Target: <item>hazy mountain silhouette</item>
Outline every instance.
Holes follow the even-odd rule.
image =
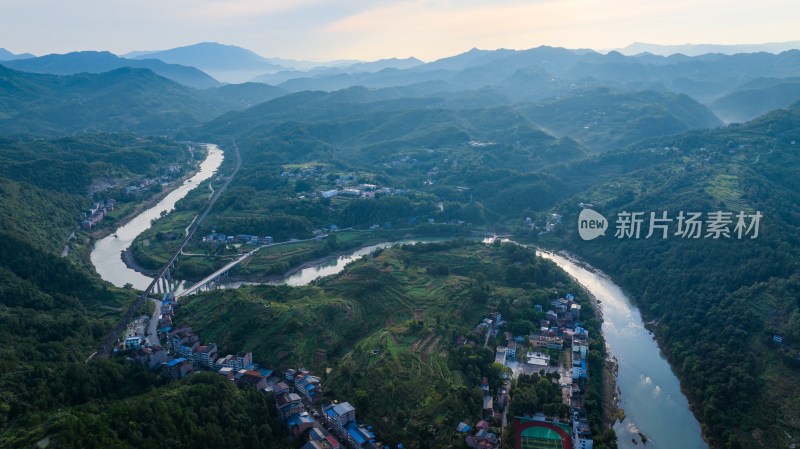
[[[0,61],[7,61],[11,60],[32,58],[36,56],[30,53],[15,54],[9,51],[4,48],[0,48]]]
[[[159,60],[152,59],[136,60],[121,58],[109,52],[84,51],[64,54],[54,54],[38,57],[3,62],[8,67],[27,72],[69,75],[81,73],[101,73],[125,67],[144,68],[149,69],[157,74],[187,86],[203,89],[219,86],[219,82],[207,74],[196,68],[174,64],[169,64]]]

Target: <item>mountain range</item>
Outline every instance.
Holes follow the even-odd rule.
[[[626,55],[635,55],[643,53],[650,53],[655,55],[668,56],[675,54],[679,54],[689,56],[697,56],[710,53],[732,54],[761,52],[778,53],[794,49],[800,48],[800,41],[790,41],[788,42],[777,42],[758,44],[737,44],[731,45],[709,44],[697,44],[665,45],[635,42],[623,48],[619,48],[614,50]]]
[[[158,74],[187,86],[203,89],[220,86],[219,82],[197,68],[175,64],[169,64],[157,59],[132,60],[119,57],[109,52],[84,51],[64,54],[54,54],[38,57],[8,61],[4,61],[3,65],[22,71],[37,73],[44,73],[60,75],[71,75],[81,73],[102,73],[126,67],[149,69]]]
[[[23,59],[35,57],[36,56],[30,53],[15,54],[9,51],[4,48],[0,48],[0,61],[7,61],[19,59]]]

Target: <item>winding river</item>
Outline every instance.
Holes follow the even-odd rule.
[[[601,273],[589,270],[569,259],[557,254],[539,251],[538,254],[553,261],[574,278],[600,302],[603,316],[602,331],[610,352],[616,359],[618,364],[617,385],[621,392],[619,406],[626,414],[625,420],[614,425],[620,449],[640,448],[663,449],[696,449],[708,447],[702,437],[699,423],[690,410],[687,399],[681,391],[679,382],[650,332],[645,328],[640,312],[619,287]],[[647,439],[646,445],[642,445],[640,431]]]
[[[152,282],[151,278],[128,267],[122,259],[122,252],[128,249],[136,236],[150,228],[152,220],[160,217],[162,212],[168,212],[174,209],[175,204],[193,189],[216,173],[224,158],[223,151],[213,144],[207,144],[208,152],[206,159],[202,162],[198,171],[195,175],[167,195],[153,207],[146,210],[121,227],[117,229],[116,233],[97,241],[90,257],[93,265],[102,278],[120,288],[129,282],[135,289],[144,290]]]
[[[686,398],[681,391],[678,380],[665,359],[651,333],[645,329],[640,313],[618,286],[601,274],[590,270],[561,255],[538,251],[541,256],[551,259],[594,295],[600,303],[604,320],[602,328],[610,353],[616,358],[618,365],[617,385],[621,393],[619,404],[627,417],[614,425],[620,449],[642,448],[663,449],[707,449],[707,444],[703,441],[699,424],[691,412]],[[150,227],[152,220],[159,217],[162,211],[172,211],[176,202],[203,181],[211,177],[222,163],[223,153],[214,145],[209,145],[209,152],[198,173],[164,198],[155,206],[145,211],[117,230],[116,236],[111,235],[97,242],[91,256],[92,262],[102,278],[118,286],[128,283],[139,289],[145,289],[150,282],[150,278],[127,267],[121,257],[121,253],[128,248],[135,237]],[[408,239],[368,246],[318,265],[300,270],[277,283],[295,286],[305,285],[318,278],[338,273],[350,262],[375,250],[399,243],[441,240],[437,239]],[[242,282],[230,282],[222,287],[238,287]],[[647,442],[643,444],[640,433],[646,436]]]

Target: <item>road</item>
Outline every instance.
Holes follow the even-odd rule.
[[[159,345],[160,343],[158,335],[158,325],[161,314],[160,312],[162,301],[158,300],[153,300],[155,306],[155,310],[149,322],[148,328],[146,334],[146,341],[148,346],[152,346]]]
[[[210,212],[218,198],[227,188],[241,167],[241,158],[239,150],[234,138],[232,138],[232,142],[237,159],[236,167],[226,181],[217,192],[213,195],[206,209],[203,213],[195,222],[193,226],[173,255],[163,266],[150,284],[144,291],[131,305],[118,325],[109,333],[97,352],[93,353],[88,360],[100,357],[108,357],[112,348],[116,342],[121,336],[127,327],[136,312],[144,303],[148,296],[153,290],[189,242],[200,225]]]
[[[198,289],[209,282],[232,268],[239,263],[248,258],[254,253],[265,246],[261,246],[243,255],[239,258],[229,263],[205,278],[191,287],[177,294],[175,299],[194,293]]]
[[[64,248],[63,248],[62,252],[61,257],[66,257],[68,254],[70,248],[69,245],[69,241],[75,237],[75,232],[73,231],[68,238]]]
[[[314,238],[298,240],[294,240],[264,245],[258,247],[245,254],[216,271],[202,280],[196,283],[187,289],[177,294],[175,299],[195,293],[200,288],[205,285],[210,281],[214,279],[250,257],[257,251],[264,248],[316,240],[316,236]],[[323,237],[327,237],[327,235],[323,235]]]

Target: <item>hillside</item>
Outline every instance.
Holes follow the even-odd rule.
[[[68,258],[61,251],[91,200],[85,196],[95,176],[131,176],[138,180],[152,171],[161,175],[167,163],[181,162],[182,148],[169,141],[139,139],[132,136],[99,135],[36,141],[0,140],[0,157],[6,170],[2,175],[16,177],[19,182],[0,176],[0,336],[3,340],[3,352],[0,358],[0,440],[3,447],[27,448],[48,442],[58,447],[219,447],[221,437],[245,445],[283,448],[284,431],[275,421],[277,415],[272,401],[264,395],[240,392],[218,376],[196,377],[186,382],[168,382],[140,366],[123,361],[87,360],[137,295],[133,290],[116,288],[101,280],[81,254],[92,246],[91,235],[78,231],[70,241]],[[117,208],[106,217],[107,222],[149,196],[133,197],[118,198]],[[53,171],[23,169],[28,164]],[[80,176],[69,177],[69,170],[77,171]],[[101,197],[114,189],[98,193]]]
[[[742,123],[753,119],[773,110],[787,107],[800,99],[800,79],[794,78],[786,79],[760,79],[754,80],[727,94],[711,102],[709,106],[723,121],[730,122]]]
[[[15,69],[28,72],[61,75],[71,75],[85,73],[102,73],[128,67],[133,68],[148,69],[161,76],[187,86],[202,89],[219,86],[219,82],[196,68],[174,64],[168,64],[162,61],[153,59],[135,60],[121,58],[108,52],[91,52],[87,51],[62,54],[54,54],[38,57],[7,61],[3,61],[3,65]]]
[[[493,311],[499,311],[508,322],[508,331],[526,334],[544,313],[533,311],[533,304],[548,305],[551,285],[574,293],[589,310],[588,295],[555,265],[516,245],[488,245],[466,240],[390,248],[350,264],[344,272],[306,287],[254,286],[236,290],[216,291],[194,296],[182,306],[175,320],[191,325],[197,333],[228,351],[252,350],[254,359],[265,361],[272,368],[304,366],[321,373],[328,367],[333,369],[322,381],[331,399],[348,400],[358,408],[361,419],[371,424],[382,441],[422,447],[462,447],[464,437],[453,431],[460,420],[479,416],[483,394],[479,387],[481,377],[488,377],[495,389],[501,382],[501,370],[493,364],[495,340],[489,339],[488,348],[483,348],[484,337],[470,331]],[[591,342],[594,364],[602,366],[603,344],[599,337]],[[597,319],[586,317],[581,323],[593,333],[600,327]],[[476,349],[455,345],[459,335],[478,343]],[[589,409],[596,430],[600,429],[600,408]]]
[[[666,212],[673,219],[682,211],[725,211],[763,214],[759,236],[753,240],[753,228],[739,240],[734,229],[737,219],[733,218],[730,238],[683,238],[679,236],[645,239],[647,220],[641,238],[615,238],[613,232],[589,243],[579,239],[570,224],[558,238],[542,240],[577,253],[607,273],[634,295],[647,321],[653,320],[655,332],[675,370],[712,447],[789,447],[800,428],[798,403],[798,357],[800,353],[800,305],[797,301],[798,267],[796,230],[800,222],[796,213],[798,166],[796,142],[800,141],[800,108],[796,105],[788,109],[775,111],[748,123],[707,131],[693,131],[672,137],[642,141],[622,153],[633,159],[649,153],[654,163],[599,184],[562,203],[557,209],[564,214],[564,223],[577,223],[577,202],[589,202],[613,224],[619,211]],[[782,343],[773,342],[774,335],[782,337]]]
[[[165,134],[178,128],[208,120],[225,110],[220,104],[198,91],[162,77],[147,69],[123,68],[100,74],[82,74],[63,76],[23,72],[0,66],[0,132],[8,134],[27,133],[50,135],[104,132],[129,132]]]
[[[620,92],[602,88],[573,93],[561,98],[527,106],[525,112],[532,121],[559,135],[567,135],[595,152],[618,149],[638,140],[677,133],[696,128],[715,128],[723,123],[707,108],[686,95],[650,91],[634,92]]]

